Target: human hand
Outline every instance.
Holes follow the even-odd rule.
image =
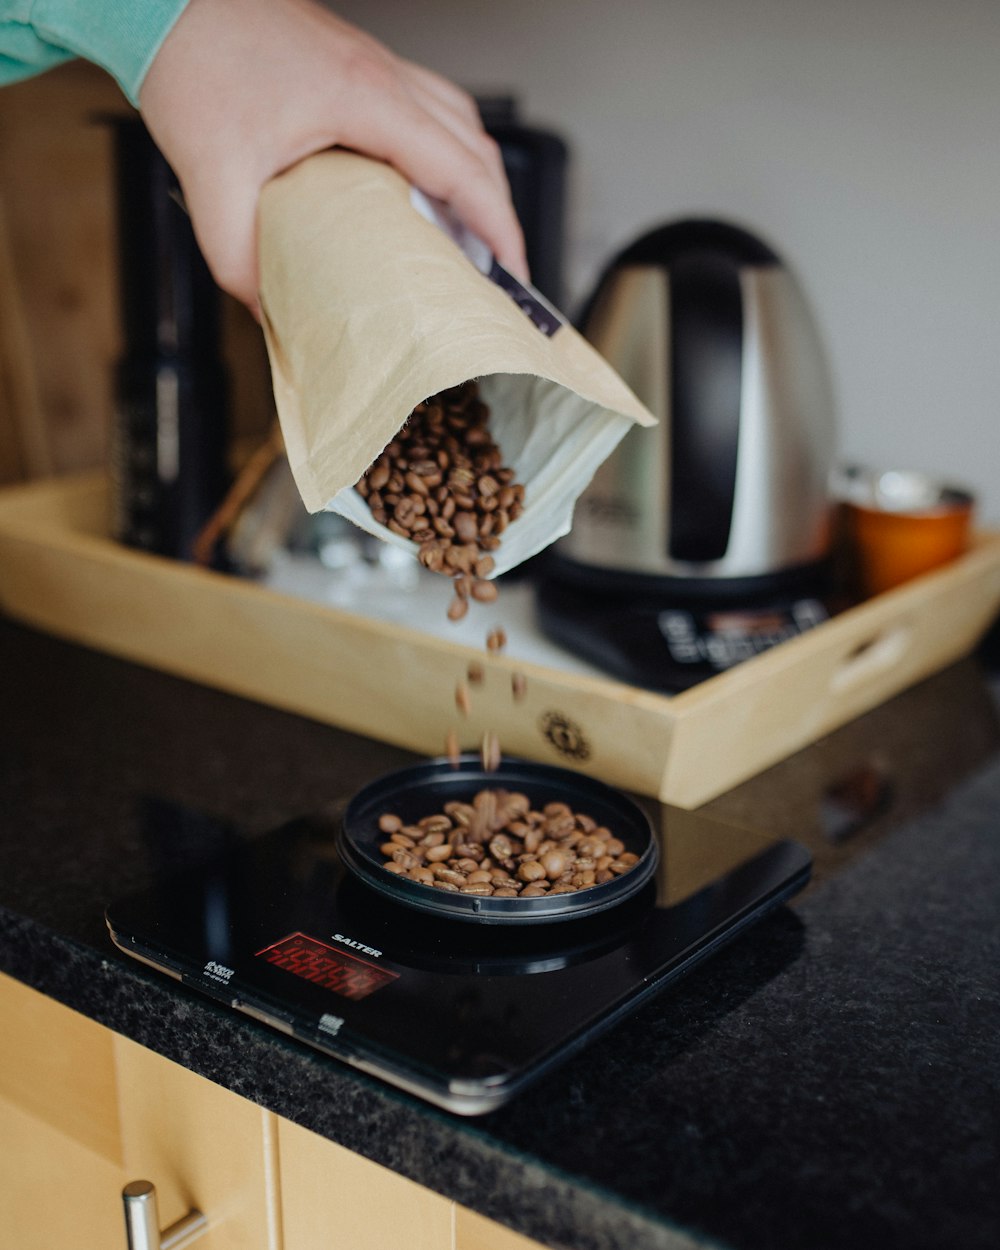
[[[257,310],[256,210],[259,193],[269,179],[313,153],[338,145],[386,161],[422,190],[448,204],[459,218],[488,244],[502,265],[523,280],[527,275],[524,245],[497,145],[483,130],[474,102],[467,93],[430,70],[398,57],[383,45],[312,0],[191,0],[157,53],[140,90],[139,105],[150,132],[177,175],[202,250],[219,285]]]

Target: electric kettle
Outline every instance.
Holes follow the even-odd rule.
[[[596,474],[576,504],[572,529],[548,555],[538,595],[539,621],[545,633],[629,681],[661,689],[682,688],[824,619],[833,520],[829,481],[835,458],[835,426],[831,379],[817,328],[798,281],[767,242],[724,220],[682,219],[655,229],[630,245],[608,265],[579,321],[583,332],[659,419],[658,427],[632,429]]]
[[[572,531],[558,545],[558,553],[592,583],[654,580],[673,593],[746,595],[786,583],[825,560],[830,540],[829,476],[835,452],[832,388],[817,329],[796,279],[767,244],[740,227],[714,220],[681,220],[652,231],[624,250],[605,272],[582,318],[581,330],[660,420],[657,428],[632,430],[597,473],[577,504]]]

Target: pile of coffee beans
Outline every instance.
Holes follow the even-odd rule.
[[[497,599],[497,586],[489,578],[504,530],[523,512],[525,493],[488,430],[489,410],[472,381],[418,403],[405,425],[356,486],[376,521],[417,544],[420,563],[430,571],[452,577],[455,593],[446,615],[455,622],[467,614],[470,599],[489,604]],[[562,802],[550,802],[538,811],[524,794],[489,788],[478,791],[470,802],[448,801],[443,810],[408,824],[398,813],[384,812],[378,822],[385,871],[436,889],[480,896],[527,898],[578,892],[608,882],[630,870],[639,860],[609,828]],[[472,709],[471,687],[484,683],[483,665],[474,662],[455,688],[455,707],[464,718]],[[496,733],[485,731],[479,750],[485,772],[496,772],[503,758]],[[499,654],[508,642],[503,628],[494,626],[486,635],[486,653]],[[457,767],[460,757],[458,734],[451,728],[446,737],[445,752]],[[525,699],[527,684],[522,673],[513,673],[510,692],[517,703]]]
[[[454,801],[446,803],[442,811],[408,824],[396,813],[386,812],[378,819],[379,832],[387,839],[380,845],[384,870],[436,889],[474,895],[513,898],[528,898],[578,892],[610,881],[632,869],[640,857],[626,850],[624,842],[586,813],[574,812],[566,802],[551,802],[537,811],[524,794],[489,788],[478,791],[470,802]]]
[[[503,464],[501,451],[489,432],[489,407],[482,401],[476,381],[469,381],[420,402],[397,435],[356,485],[376,521],[418,545],[418,558],[425,568],[452,578],[455,593],[446,614],[454,622],[467,615],[470,599],[487,604],[498,599],[497,584],[487,578],[496,565],[491,553],[499,548],[504,530],[524,511],[525,487],[514,481],[514,470]],[[464,718],[471,714],[470,686],[483,683],[483,667],[475,665],[455,689],[456,708]],[[481,739],[480,754],[484,771],[496,771],[502,759],[498,737],[488,730]],[[505,630],[497,626],[487,633],[486,650],[496,654],[506,646]],[[450,728],[445,741],[445,753],[457,767],[460,756],[458,733]],[[514,700],[524,699],[527,685],[523,674],[514,673],[511,685]]]
[[[455,596],[448,610],[449,619],[459,620],[467,613],[469,599],[490,603],[497,599],[496,583],[487,579],[494,567],[492,552],[499,548],[503,531],[524,511],[524,486],[514,481],[515,471],[502,463],[502,453],[489,432],[489,407],[481,400],[476,382],[470,381],[420,402],[400,431],[356,485],[376,521],[418,545],[418,558],[425,568],[453,577]]]

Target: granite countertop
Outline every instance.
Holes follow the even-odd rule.
[[[0,969],[214,1081],[543,1243],[581,1250],[647,1250],[705,1244],[748,1250],[841,1247],[991,1247],[1000,1244],[1000,974],[1000,754],[999,683],[974,659],[956,665],[708,805],[720,817],[803,841],[815,854],[814,880],[804,892],[506,1108],[472,1121],[442,1113],[190,992],[127,959],[110,944],[102,915],[107,902],[147,883],[165,854],[176,861],[199,836],[198,824],[172,826],[169,844],[150,842],[141,815],[150,798],[225,820],[249,837],[350,794],[362,783],[413,758],[405,752],[78,648],[0,620]],[[851,819],[857,801],[867,818]]]

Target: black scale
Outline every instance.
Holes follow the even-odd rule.
[[[374,889],[343,861],[344,825],[338,819],[318,817],[297,821],[261,838],[244,842],[207,866],[157,880],[150,889],[108,909],[107,920],[113,941],[123,951],[236,1009],[367,1073],[454,1112],[472,1116],[492,1110],[592,1040],[802,887],[808,880],[812,858],[799,843],[773,840],[678,809],[661,808],[650,873],[641,888],[613,906],[554,922],[540,914],[540,923],[475,923],[413,909]]]

